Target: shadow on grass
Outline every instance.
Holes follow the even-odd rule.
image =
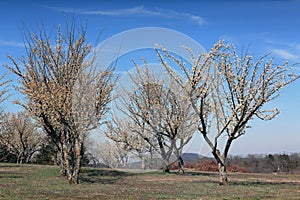
[[[24,178],[24,175],[22,173],[12,172],[0,172],[0,179],[3,178],[16,179],[20,178]]]
[[[286,185],[300,185],[299,183],[295,182],[269,182],[257,181],[249,182],[251,181],[247,182],[238,182],[232,181],[234,182],[229,182],[230,185],[237,186],[265,186],[263,185],[269,186],[267,185],[272,186],[274,186],[279,185],[277,186],[283,185],[281,186]]]
[[[6,175],[2,176],[0,173],[0,179],[5,178],[13,179],[26,178],[24,176],[20,175]]]
[[[180,173],[179,175],[178,172],[172,171],[173,172],[166,173],[160,172],[156,172],[159,174],[170,175],[185,176],[193,176],[206,177],[210,177],[215,178],[219,177],[219,174],[215,173],[207,172],[191,171],[188,171],[183,174]]]
[[[92,183],[109,184],[113,184],[124,177],[133,175],[132,173],[115,170],[105,169],[82,169],[80,172],[79,177],[79,181],[82,183]]]
[[[2,164],[1,163],[0,168],[16,168],[21,166],[18,164],[11,164],[13,165],[7,164]]]
[[[208,176],[215,177],[220,176],[218,174],[206,172],[185,172],[185,175],[196,176]]]

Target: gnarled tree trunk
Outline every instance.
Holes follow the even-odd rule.
[[[158,135],[157,138],[159,146],[161,153],[160,153],[162,157],[163,161],[163,172],[166,173],[170,173],[170,169],[169,164],[170,154],[168,154],[165,150],[162,137],[161,135]],[[170,153],[170,150],[169,151]]]
[[[146,158],[144,154],[145,153],[139,152],[139,155],[138,153],[140,160],[141,158],[141,168],[142,170],[146,170]]]
[[[219,173],[220,177],[220,181],[219,183],[220,185],[224,185],[224,186],[228,185],[228,178],[227,174],[226,167],[223,163],[218,163]]]
[[[228,178],[227,174],[225,160],[226,162],[227,152],[226,155],[221,155],[219,150],[215,149],[214,149],[212,153],[216,160],[218,164],[219,173],[220,179],[219,185],[224,185],[224,186],[228,185]]]
[[[75,161],[73,169],[72,179],[74,184],[78,184],[79,183],[78,178],[80,168],[81,158],[82,156],[81,155],[82,141],[81,143],[80,139],[76,138],[75,141]]]
[[[62,135],[62,139],[63,159],[63,163],[66,175],[69,183],[72,184],[79,184],[78,177],[79,172],[80,168],[81,154],[81,149],[82,145],[81,141],[77,138],[73,138],[73,141],[70,141],[68,136],[69,132],[67,130],[66,133]]]

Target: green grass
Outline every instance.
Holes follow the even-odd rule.
[[[82,169],[79,185],[69,185],[65,177],[59,176],[59,168],[52,166],[26,165],[0,164],[0,199],[102,199],[222,199],[220,200],[230,199],[300,199],[300,175],[272,174],[249,174],[235,173],[229,174],[230,181],[230,185],[226,187],[218,185],[218,174],[205,172],[189,172],[184,176],[173,173],[166,175],[160,172],[156,171],[140,173],[124,171],[88,168]]]

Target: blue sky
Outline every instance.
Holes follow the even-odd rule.
[[[276,58],[278,62],[289,59],[290,63],[300,62],[300,0],[275,1],[267,0],[257,1],[194,1],[190,0],[184,1],[160,1],[156,0],[150,1],[131,1],[127,0],[119,1],[73,1],[52,0],[46,1],[12,1],[0,2],[0,28],[0,65],[10,63],[6,56],[10,54],[18,58],[25,53],[21,31],[24,25],[30,29],[41,23],[54,34],[58,24],[64,24],[66,19],[74,15],[77,21],[87,22],[88,28],[87,38],[93,45],[97,45],[97,39],[100,34],[100,42],[114,35],[134,28],[151,27],[159,27],[174,30],[184,34],[195,40],[207,50],[221,38],[236,45],[238,50],[248,49],[257,56],[269,53]],[[231,150],[232,154],[300,152],[300,80],[284,90],[280,98],[271,104],[280,108],[281,114],[274,120],[270,122],[254,121],[252,129],[234,143]],[[1,75],[6,70],[1,67]],[[190,151],[198,151],[193,146]],[[202,144],[201,138],[198,142]]]

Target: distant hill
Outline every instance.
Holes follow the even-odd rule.
[[[182,157],[184,161],[184,163],[195,163],[199,162],[200,159],[204,158],[204,156],[194,153],[183,153]]]
[[[185,164],[192,163],[196,163],[200,160],[206,157],[203,156],[195,153],[183,153],[182,157],[184,161]],[[157,169],[162,167],[163,165],[162,159],[158,157],[159,158],[154,158],[150,164],[150,161],[147,161],[146,163],[147,169]],[[130,169],[140,169],[141,167],[141,162],[139,161],[135,162],[131,162],[126,165],[125,168]],[[173,155],[172,157],[171,155],[170,163],[175,162],[176,162],[177,159],[175,155]]]

